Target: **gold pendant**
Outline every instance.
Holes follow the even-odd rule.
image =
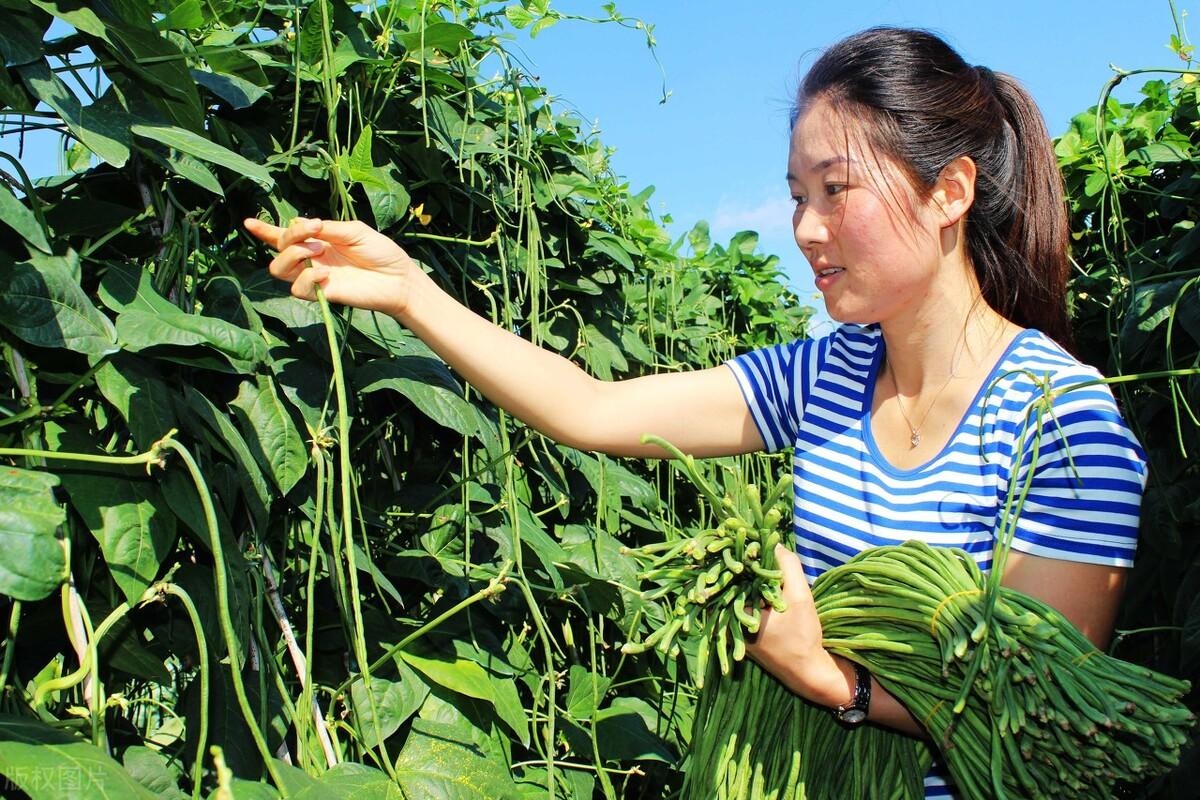
[[[919,432],[913,429],[910,439],[911,447],[916,448],[920,444],[921,438]]]

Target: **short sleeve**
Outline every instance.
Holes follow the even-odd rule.
[[[806,393],[816,372],[815,354],[819,349],[816,340],[799,340],[749,352],[725,362],[735,376],[768,452],[775,452],[794,445],[797,435]]]
[[[1066,391],[1056,397],[1051,408],[1043,417],[1035,462],[1032,436],[1027,440],[1017,472],[1016,498],[1031,466],[1034,474],[1017,521],[1013,543],[1014,549],[1034,555],[1067,560],[1124,567],[1132,566],[1135,553],[1141,501],[1147,478],[1146,454],[1121,416],[1111,391],[1104,385],[1093,384]]]

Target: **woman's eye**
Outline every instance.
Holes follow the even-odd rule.
[[[807,197],[804,195],[793,195],[792,200],[795,205],[800,206],[807,202]]]
[[[826,193],[831,196],[843,193],[847,187],[845,184],[826,184]]]

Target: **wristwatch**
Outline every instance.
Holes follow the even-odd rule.
[[[871,676],[866,667],[854,662],[855,678],[855,686],[851,700],[847,703],[836,706],[832,711],[835,718],[844,724],[854,726],[862,724],[868,717],[871,688]]]

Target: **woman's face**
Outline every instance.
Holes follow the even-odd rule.
[[[938,221],[928,203],[918,199],[907,178],[882,155],[877,156],[856,139],[820,100],[799,118],[792,134],[788,166],[788,182],[794,201],[793,228],[796,241],[813,269],[817,288],[822,292],[830,316],[836,321],[865,324],[879,323],[916,306],[929,297],[938,268],[940,242]]]

